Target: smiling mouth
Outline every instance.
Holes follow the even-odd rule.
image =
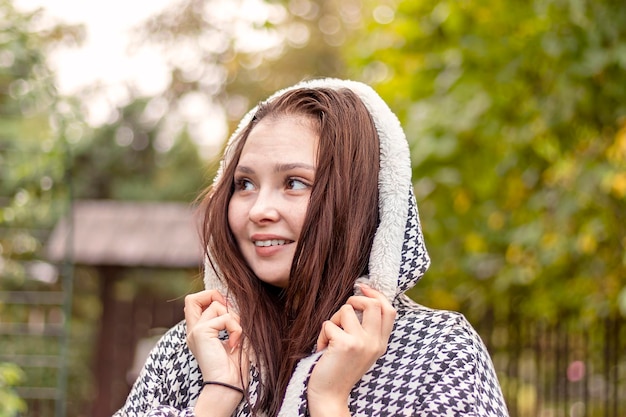
[[[293,243],[293,241],[288,240],[283,240],[273,239],[271,240],[262,240],[254,241],[254,245],[258,247],[281,246],[289,243]]]

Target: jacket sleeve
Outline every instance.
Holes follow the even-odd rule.
[[[199,392],[200,383],[194,384],[195,380],[201,381],[201,377],[197,369],[195,359],[186,346],[184,321],[168,331],[157,343],[151,351],[142,370],[134,384],[124,406],[114,414],[114,417],[193,417],[193,403]]]
[[[435,377],[433,383],[425,394],[416,414],[421,417],[461,416],[482,417],[508,417],[509,415],[491,359],[484,344],[476,332],[462,315],[456,315],[455,323],[442,334],[438,346],[438,352],[432,361],[429,373]]]

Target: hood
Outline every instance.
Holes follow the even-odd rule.
[[[375,91],[370,87],[360,82],[327,78],[305,81],[277,92],[268,99],[270,101],[288,91],[299,88],[329,88],[337,90],[347,88],[359,96],[371,114],[380,139],[379,210],[380,223],[375,234],[369,262],[369,276],[359,278],[358,282],[364,282],[381,292],[390,300],[413,286],[424,274],[430,263],[429,257],[425,246],[411,180],[412,172],[409,147],[403,130],[397,117]],[[217,174],[214,180],[214,185],[221,181],[224,167],[231,162],[233,151],[240,133],[252,118],[256,111],[256,106],[243,117],[238,127],[229,140]],[[207,262],[205,266],[204,284],[207,289],[226,290],[223,283],[218,279],[216,273]]]

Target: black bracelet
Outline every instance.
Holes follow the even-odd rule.
[[[217,385],[232,389],[242,394],[243,395],[244,394],[244,390],[243,389],[236,386],[221,382],[215,381],[205,381],[202,383],[202,387],[209,385]]]

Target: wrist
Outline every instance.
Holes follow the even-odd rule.
[[[348,405],[348,397],[342,398],[324,396],[308,395],[308,404],[309,412],[311,417],[350,417],[351,415]]]
[[[231,416],[242,400],[243,396],[243,391],[238,387],[227,384],[217,383],[209,381],[204,381],[210,384],[203,383],[200,395],[194,409],[194,415],[200,417],[209,416],[213,417],[222,416]]]
[[[203,389],[208,386],[218,386],[226,388],[232,391],[237,392],[242,395],[244,394],[244,390],[241,388],[237,386],[217,381],[203,381],[202,385]]]

